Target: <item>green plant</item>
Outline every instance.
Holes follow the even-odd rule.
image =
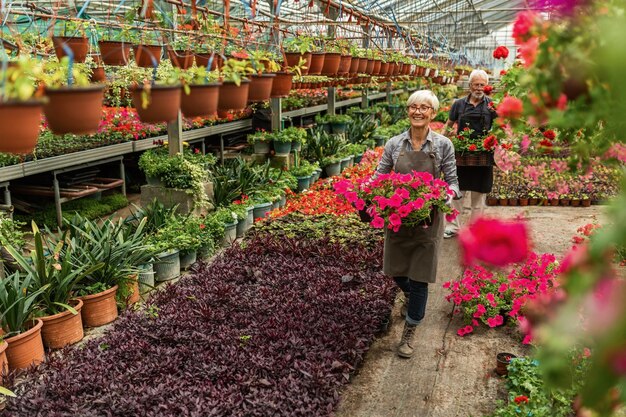
[[[156,198],[144,208],[134,206],[136,210],[132,212],[130,216],[125,219],[125,223],[133,230],[136,230],[144,219],[146,220],[144,227],[144,231],[147,235],[151,235],[155,233],[175,216],[178,205],[167,208],[159,201]]]
[[[189,88],[190,85],[204,85],[217,82],[219,78],[219,74],[215,71],[211,71],[205,67],[201,66],[201,67],[194,66],[182,71],[181,76],[186,94],[189,94],[190,89]]]
[[[7,101],[26,101],[32,99],[36,94],[36,80],[41,78],[43,74],[43,68],[40,62],[34,59],[24,56],[22,56],[15,62],[16,66],[8,67],[4,73],[0,70],[0,102]]]
[[[24,233],[20,229],[20,227],[23,227],[26,223],[14,220],[6,216],[0,211],[0,246],[10,246],[14,248],[21,249],[25,244]]]
[[[283,47],[286,52],[290,52],[304,54],[308,52],[312,52],[315,45],[315,41],[313,37],[303,35],[299,35],[291,38],[285,39],[282,44]]]
[[[78,264],[72,264],[72,248],[65,240],[64,234],[58,242],[50,241],[45,242],[39,229],[33,221],[32,225],[34,244],[34,248],[28,259],[19,251],[11,247],[6,248],[23,272],[30,280],[30,290],[41,290],[38,305],[44,315],[53,315],[69,309],[74,315],[78,312],[67,303],[73,295],[74,288],[88,275],[103,267],[102,263],[90,265]]]
[[[310,176],[316,171],[319,166],[320,165],[316,163],[312,164],[305,160],[301,160],[299,166],[291,168],[289,172],[295,177],[305,177]]]
[[[293,126],[287,128],[282,130],[279,134],[283,139],[279,141],[286,142],[305,144],[307,137],[307,133],[306,129],[301,128]]]
[[[166,224],[149,237],[148,241],[155,249],[158,253],[174,249],[178,249],[182,251],[197,250],[201,245],[201,241],[196,234],[191,233],[188,229],[184,218],[180,216],[176,216],[169,219]]]
[[[223,224],[231,224],[238,221],[237,213],[232,211],[230,204],[228,207],[224,207],[220,208],[213,213],[210,214],[210,217],[212,217],[219,222]]]
[[[40,294],[47,289],[44,287],[34,291],[30,290],[32,279],[29,275],[24,275],[17,271],[4,279],[0,280],[0,321],[5,337],[19,334],[27,329],[27,323],[33,316],[37,309],[37,302]]]
[[[252,74],[254,71],[247,60],[238,60],[230,58],[225,61],[223,66],[221,70],[221,77],[224,82],[232,82],[238,86],[240,86],[242,81],[245,79],[246,75]]]
[[[264,142],[268,143],[272,141],[273,139],[273,133],[260,129],[262,130],[258,130],[252,134],[248,134],[247,137],[247,141],[249,144],[253,144],[256,142]]]
[[[40,74],[40,79],[46,87],[54,89],[70,85],[69,73],[70,75],[69,57],[65,56],[59,61],[47,61],[44,65],[43,70]],[[91,71],[87,65],[83,64],[73,64],[71,67],[71,84],[78,87],[90,85],[90,79],[89,79]]]
[[[321,116],[318,114],[315,118],[316,123],[321,124],[327,123],[334,124],[348,124],[354,122],[351,116],[339,114],[333,115],[328,114]]]
[[[89,22],[84,21],[80,20],[63,20],[63,36],[72,37],[85,37],[85,32],[89,27]]]
[[[258,49],[259,50],[249,51],[249,61],[253,71],[253,73],[261,74],[267,72],[276,72],[280,71],[281,67],[278,63],[273,53],[270,51]]]

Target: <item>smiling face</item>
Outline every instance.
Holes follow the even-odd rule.
[[[416,102],[408,107],[408,115],[412,128],[422,128],[427,127],[435,116],[435,112],[432,106],[425,102]]]

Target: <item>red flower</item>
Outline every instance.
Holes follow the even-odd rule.
[[[484,139],[483,144],[483,148],[488,151],[492,150],[494,147],[498,145],[498,143],[497,138],[493,135],[489,135]]]
[[[500,76],[502,76],[506,75],[507,71],[505,70],[501,70],[500,72]]]
[[[519,13],[513,27],[513,37],[516,43],[520,44],[527,40],[531,35],[530,33],[535,23],[536,18],[536,14],[532,12],[528,11]]]
[[[514,398],[514,402],[517,404],[523,403],[527,403],[529,402],[529,398],[527,396],[521,395]]]
[[[540,141],[539,145],[545,147],[551,148],[553,145],[553,144],[550,140],[546,139],[545,139],[541,141]]]
[[[531,37],[527,42],[520,44],[518,50],[519,54],[522,59],[524,63],[524,67],[528,68],[532,66],[536,58],[538,51],[539,43],[539,39],[536,37]]]
[[[471,144],[468,148],[469,151],[475,151],[477,150],[477,146],[475,144]]]
[[[493,57],[496,59],[505,59],[507,58],[509,54],[509,49],[504,46],[498,46],[493,52]]]
[[[201,229],[205,229],[206,227],[206,225],[204,224],[200,224],[199,227]]]
[[[506,96],[497,107],[497,112],[498,116],[505,118],[512,119],[521,118],[523,111],[523,104],[521,100],[510,96]]]
[[[463,253],[464,261],[468,266],[478,261],[497,266],[504,266],[508,264],[523,261],[528,255],[530,247],[526,224],[522,222],[513,222],[490,218],[480,217],[474,221],[464,230],[460,233],[459,238]]]
[[[489,95],[491,94],[493,90],[493,86],[489,85],[488,85],[483,88],[483,92],[487,95]]]
[[[553,140],[556,138],[556,134],[553,130],[549,129],[545,131],[544,130],[543,135],[546,139]]]

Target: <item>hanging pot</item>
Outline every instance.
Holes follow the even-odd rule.
[[[382,60],[378,59],[375,59],[372,71],[372,75],[379,75],[381,71],[382,64]]]
[[[131,44],[129,43],[114,41],[99,41],[98,44],[100,51],[100,53],[103,63],[107,65],[120,66],[127,65],[130,61]]]
[[[357,70],[357,73],[365,73],[366,67],[367,69],[368,62],[367,58],[360,58],[359,62],[359,66]]]
[[[152,68],[156,67],[160,63],[162,50],[162,45],[138,45],[134,47],[135,51],[135,60],[138,66],[146,68]]]
[[[265,101],[270,99],[271,92],[274,79],[277,76],[274,74],[261,74],[259,75],[251,75],[250,78],[251,80],[249,89],[248,100],[249,103]]]
[[[352,57],[349,70],[349,74],[351,75],[355,75],[358,73],[358,69],[360,64],[360,58],[356,57]]]
[[[44,345],[49,348],[58,349],[72,344],[82,340],[84,336],[83,325],[81,317],[81,312],[83,305],[83,301],[79,299],[70,301],[70,305],[79,313],[74,315],[71,311],[67,310],[60,313],[48,316],[42,317],[43,325],[41,332]]]
[[[99,66],[94,68],[93,67],[90,77],[90,81],[93,83],[102,83],[106,82],[106,74],[104,68],[105,67]]]
[[[198,67],[202,66],[203,67],[208,67],[211,55],[213,55],[213,60],[211,61],[211,65],[210,70],[212,71],[216,69],[221,69],[223,66],[223,58],[219,54],[215,53],[214,54],[210,53],[200,53],[195,55],[195,62]]]
[[[286,65],[289,67],[293,67],[299,64],[300,58],[302,58],[305,62],[305,67],[301,69],[301,75],[307,75],[311,66],[312,56],[311,52],[307,52],[301,55],[298,51],[294,53],[285,53],[286,59]]]
[[[104,85],[93,85],[86,87],[63,87],[56,89],[45,88],[45,93],[48,99],[44,106],[44,112],[50,128],[54,134],[63,134],[72,133],[77,135],[95,133],[99,126],[102,116],[102,108]]]
[[[341,54],[339,67],[337,73],[339,75],[347,75],[350,69],[352,60],[352,56],[350,55],[342,55]]]
[[[310,67],[308,71],[308,75],[318,75],[321,73],[325,59],[325,53],[321,52],[313,52],[311,60]]]
[[[371,75],[373,71],[374,67],[374,60],[372,59],[368,59],[367,62],[367,64],[364,72],[367,74]]]
[[[328,76],[335,76],[339,68],[340,63],[341,59],[341,53],[326,53],[324,63],[321,74]]]
[[[246,79],[243,79],[238,87],[234,82],[224,82],[220,88],[220,91],[218,103],[218,111],[239,111],[245,109],[247,103],[250,84],[250,80]]]
[[[181,93],[181,109],[185,117],[214,116],[217,114],[217,109],[219,94],[221,83],[209,83],[211,84],[197,85],[190,85],[190,90],[189,94]]]
[[[168,48],[167,52],[170,60],[173,66],[184,70],[189,68],[193,66],[194,60],[194,53],[189,50],[175,50]]]
[[[24,102],[12,102],[0,103],[0,144],[0,152],[15,154],[24,154],[31,153],[35,148],[38,139],[42,113],[43,103],[33,100]]]
[[[174,120],[178,117],[178,113],[181,103],[181,90],[180,86],[152,86],[149,93],[149,102],[145,109],[142,104],[142,96],[144,89],[143,87],[135,87],[131,88],[132,103],[136,110],[141,121],[145,123],[151,123],[168,122]]]
[[[56,55],[59,60],[68,55],[67,54],[63,45],[67,46],[72,51],[74,63],[84,63],[88,54],[89,46],[88,39],[85,37],[76,37],[54,36],[52,39]]]
[[[288,97],[292,87],[293,74],[286,72],[277,72],[273,82],[270,98]]]

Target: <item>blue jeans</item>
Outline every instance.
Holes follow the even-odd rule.
[[[406,318],[406,322],[411,325],[418,325],[424,317],[428,295],[428,283],[419,282],[411,280],[407,277],[394,277],[395,282],[403,292],[408,301],[408,306]]]

